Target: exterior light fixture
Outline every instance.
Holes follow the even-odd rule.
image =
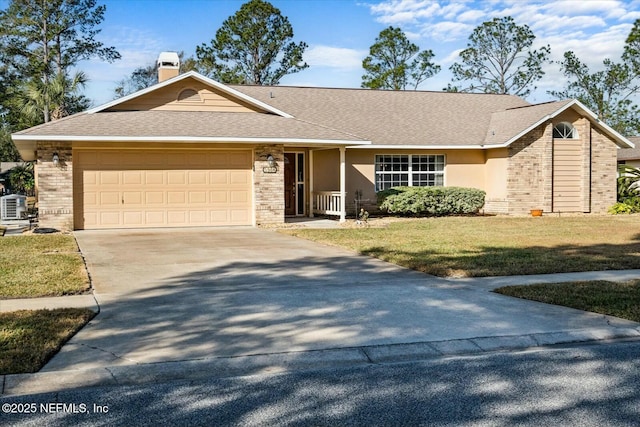
[[[277,173],[278,169],[278,166],[276,161],[273,155],[269,154],[266,159],[267,165],[269,165],[263,168],[263,173]]]
[[[53,165],[57,167],[59,164],[59,156],[57,152],[54,152],[52,156],[52,159]]]

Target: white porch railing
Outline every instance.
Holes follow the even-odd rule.
[[[323,191],[312,193],[313,203],[313,214],[332,215],[341,215],[341,199],[339,191]]]

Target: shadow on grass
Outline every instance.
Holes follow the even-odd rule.
[[[523,248],[501,247],[485,247],[454,254],[426,250],[412,251],[391,250],[381,246],[367,248],[360,251],[361,254],[374,257],[422,272],[442,277],[475,277],[544,274],[589,271],[640,269],[640,242],[620,245],[602,244],[585,246],[563,245],[549,247],[535,246]]]

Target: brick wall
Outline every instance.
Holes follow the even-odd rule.
[[[509,162],[507,170],[507,189],[508,209],[510,214],[528,214],[531,209],[542,209],[546,212],[551,212],[552,192],[552,137],[553,127],[551,123],[544,123],[509,146]]]
[[[37,162],[36,169],[38,188],[38,200],[39,226],[45,228],[55,228],[61,230],[73,230],[73,174],[72,151],[71,142],[37,142]],[[58,154],[60,161],[55,167],[52,160],[54,152]]]
[[[257,225],[264,224],[271,224],[284,223],[284,145],[262,145],[255,148],[255,161],[254,165],[255,169],[254,178],[255,206],[255,219]],[[264,170],[268,165],[266,158],[269,154],[274,157],[278,165],[277,173],[268,173]]]
[[[611,140],[596,129],[592,127],[591,130],[591,212],[601,214],[607,212],[608,208],[616,202],[617,151],[617,147]]]

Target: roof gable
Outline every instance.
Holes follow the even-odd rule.
[[[583,104],[577,100],[573,99],[532,105],[523,107],[504,110],[493,113],[485,141],[485,145],[506,147],[542,124],[558,116],[569,109],[572,109],[588,119],[596,127],[606,134],[621,148],[634,147],[633,143],[613,129],[598,119],[596,115]]]
[[[291,118],[291,115],[223,84],[203,76],[196,72],[190,71],[134,93],[94,108],[86,111],[87,115],[107,111],[129,111],[158,110],[187,111],[215,111],[271,113],[286,118]],[[196,96],[183,96],[185,89],[191,95],[195,92]]]

